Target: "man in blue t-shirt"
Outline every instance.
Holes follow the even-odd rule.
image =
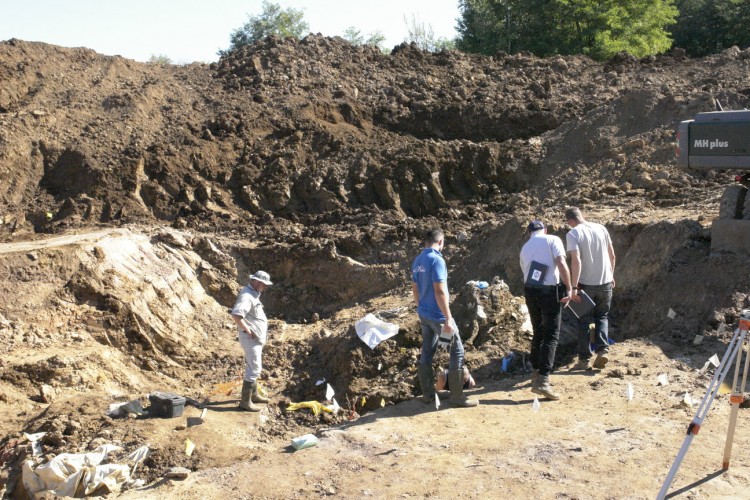
[[[450,356],[448,376],[450,389],[450,403],[455,406],[464,407],[472,407],[477,405],[478,401],[467,399],[463,394],[463,365],[464,351],[456,323],[451,314],[449,303],[449,294],[447,284],[447,268],[441,253],[444,246],[444,232],[439,229],[430,229],[425,236],[423,252],[415,259],[412,268],[412,290],[421,324],[423,341],[418,368],[419,379],[422,391],[422,402],[432,403],[435,397],[434,376],[432,361],[438,347],[449,350]]]

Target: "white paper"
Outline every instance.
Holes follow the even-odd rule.
[[[540,404],[538,399],[535,395],[532,405],[532,410],[534,413],[538,413],[540,410]]]
[[[626,396],[628,401],[632,401],[632,400],[634,396],[634,388],[631,382],[628,382],[626,392]]]
[[[326,382],[326,380],[325,378],[317,380],[315,385],[318,386],[319,386]]]
[[[340,407],[335,398],[333,398],[332,401],[332,408],[331,408],[334,414],[336,414],[340,411]]]
[[[24,437],[25,436],[27,440],[31,442],[40,440],[45,434],[46,436],[46,432],[40,432],[38,433],[32,434],[24,433]]]
[[[373,349],[380,343],[385,340],[394,336],[398,333],[399,329],[398,325],[382,321],[370,313],[360,320],[355,323],[355,330],[360,339]]]
[[[709,359],[709,363],[711,363],[714,367],[718,367],[720,365],[720,361],[717,354],[715,354]]]
[[[379,372],[382,368],[382,363],[379,363],[377,369]]]
[[[331,401],[335,393],[333,389],[330,385],[331,384],[325,384],[327,385],[326,390],[326,400]]]
[[[24,435],[29,442],[31,443],[32,447],[32,456],[37,456],[41,455],[43,451],[41,445],[39,441],[47,432],[40,432],[33,434],[24,433]]]
[[[675,311],[674,311],[670,308],[667,315],[669,319],[674,319],[676,315]]]
[[[662,386],[665,386],[669,384],[669,380],[668,379],[667,374],[660,374],[657,378],[658,384]]]
[[[435,409],[438,410],[440,406],[440,400],[436,392],[435,397]]]
[[[691,395],[687,392],[686,392],[683,398],[683,402],[686,406],[691,407],[693,406],[693,401]]]

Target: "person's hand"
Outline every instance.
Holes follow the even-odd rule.
[[[446,332],[451,334],[455,334],[458,333],[458,328],[454,318],[452,317],[451,317],[444,323],[441,329],[441,332]]]
[[[441,328],[441,332],[438,338],[438,348],[447,351],[450,349],[451,342],[453,335],[458,333],[458,329],[454,319],[451,316]]]
[[[580,303],[582,299],[579,294],[579,289],[575,287],[572,291],[569,301]]]
[[[616,286],[615,280],[613,276],[613,278],[611,284],[612,284],[612,288],[613,290]]]

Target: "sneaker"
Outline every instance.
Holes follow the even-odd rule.
[[[585,371],[590,369],[589,365],[590,359],[581,357],[579,357],[577,361],[573,366],[570,371]]]
[[[597,355],[594,361],[593,366],[594,368],[599,369],[603,369],[609,361],[608,354],[606,351],[602,351],[597,354]]]

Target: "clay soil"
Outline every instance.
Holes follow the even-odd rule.
[[[16,39],[0,43],[0,452],[5,498],[28,498],[20,473],[23,462],[42,463],[61,453],[80,453],[110,442],[121,446],[112,463],[146,443],[152,451],[134,476],[143,481],[100,496],[130,498],[477,497],[556,498],[654,498],[659,491],[715,370],[701,370],[712,355],[723,356],[742,309],[750,307],[747,256],[711,250],[711,225],[733,172],[680,170],[674,162],[675,125],[703,110],[747,108],[750,100],[750,51],[734,48],[706,59],[689,59],[679,52],[638,60],[624,53],[602,64],[583,57],[536,58],[526,54],[482,57],[450,52],[431,54],[403,44],[388,54],[313,34],[300,41],[270,38],[207,65],[156,65]],[[562,213],[568,205],[579,205],[591,220],[607,224],[618,256],[611,325],[612,360],[603,370],[573,371],[575,330],[566,312],[553,382],[563,398],[534,407],[526,359],[530,342],[517,258],[528,220],[541,217],[554,235],[565,236]],[[481,404],[472,410],[420,404],[416,370],[421,338],[407,274],[425,227],[445,228],[452,303],[477,387],[470,392]],[[750,490],[750,426],[746,409],[740,409],[730,469],[721,468],[730,407],[725,389],[710,408],[670,491],[682,498],[747,498]],[[276,284],[263,295],[271,326],[261,382],[272,401],[257,415],[236,410],[244,362],[228,310],[249,271],[268,270]],[[145,407],[152,391],[174,391],[208,410],[189,405],[179,418],[109,417],[110,404],[138,399]],[[353,325],[369,312],[401,327],[398,335],[371,349],[358,339]],[[288,411],[289,402],[325,401],[325,381],[335,389],[340,412]],[[310,432],[319,438],[318,446],[294,452],[289,440]],[[36,457],[23,433],[46,432]],[[167,470],[178,465],[191,471],[185,480],[164,479]],[[466,283],[487,280],[484,290]],[[505,372],[501,360],[514,356]]]

